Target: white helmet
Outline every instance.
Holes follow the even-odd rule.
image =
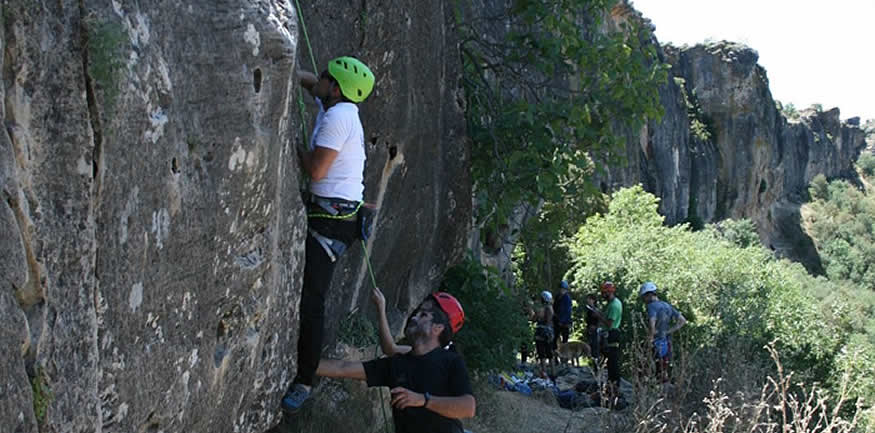
[[[643,296],[648,293],[656,292],[657,290],[657,286],[652,282],[648,281],[641,285],[639,291],[639,296]]]
[[[548,291],[544,291],[541,293],[541,297],[543,301],[543,302],[548,303],[552,302],[552,294]]]

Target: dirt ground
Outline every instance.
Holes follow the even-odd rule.
[[[552,394],[548,390],[528,396],[513,392],[496,390],[487,384],[478,385],[475,391],[478,403],[476,417],[463,421],[464,428],[474,433],[594,433],[621,432],[631,430],[629,415],[622,412],[613,412],[603,408],[587,408],[573,411],[560,408]]]

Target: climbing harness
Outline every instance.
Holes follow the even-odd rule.
[[[373,209],[362,202],[357,202],[338,199],[329,199],[313,195],[309,201],[320,208],[325,212],[308,212],[308,218],[321,218],[345,221],[355,219],[358,235],[362,242],[363,248],[367,254],[365,241],[369,238],[374,213]],[[309,229],[309,233],[318,241],[333,262],[345,251],[348,246],[339,240],[330,238],[319,233],[313,229]],[[368,265],[370,270],[370,262],[368,258]],[[372,279],[376,288],[375,279]]]

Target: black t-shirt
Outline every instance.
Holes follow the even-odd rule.
[[[442,348],[437,348],[422,356],[413,355],[412,352],[387,358],[381,358],[365,362],[364,366],[368,386],[386,386],[392,388],[400,386],[419,393],[429,392],[432,396],[454,397],[468,394],[473,395],[467,371],[464,362],[459,354]],[[392,408],[396,433],[462,433],[463,429],[460,420],[448,418],[424,408],[408,408],[400,410]]]
[[[598,317],[591,309],[587,308],[586,311],[586,315],[585,322],[588,328],[589,327],[594,327],[598,326],[599,321]]]

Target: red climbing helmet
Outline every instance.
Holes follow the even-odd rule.
[[[465,315],[462,307],[456,298],[449,294],[444,292],[436,292],[430,296],[432,296],[449,318],[450,326],[453,334],[457,333],[462,327]]]
[[[613,283],[609,281],[605,281],[601,286],[601,293],[604,294],[611,293],[615,293],[616,288],[615,287]]]

